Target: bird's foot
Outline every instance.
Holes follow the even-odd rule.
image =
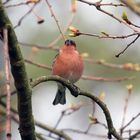
[[[73,88],[71,92],[72,95],[76,97],[79,95],[80,91],[80,90],[77,86],[73,84]]]

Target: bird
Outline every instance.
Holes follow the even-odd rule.
[[[83,64],[83,60],[82,57],[77,50],[75,41],[68,39],[67,39],[64,44],[59,50],[59,51],[54,60],[52,66],[52,74],[55,75],[59,76],[65,79],[71,81],[69,82],[74,83],[78,81],[81,77],[83,73],[83,68],[84,68]],[[66,87],[61,84],[62,83],[57,83],[58,87],[58,89],[55,98],[53,102],[53,105],[62,104],[62,105],[66,104],[66,96],[65,98]]]

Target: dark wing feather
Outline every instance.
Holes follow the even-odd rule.
[[[54,58],[52,65],[52,68],[54,64],[56,59],[59,54],[58,52]]]

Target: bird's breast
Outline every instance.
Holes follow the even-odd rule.
[[[77,81],[78,81],[81,76],[83,72],[83,63],[82,59],[79,55],[78,53],[68,54],[70,53],[66,54],[64,54],[60,53],[62,54],[58,56],[55,61],[53,66],[53,70],[52,71],[54,75],[58,75],[66,79],[71,81],[73,83]]]

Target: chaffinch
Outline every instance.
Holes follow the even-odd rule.
[[[71,81],[69,82],[73,83],[77,82],[80,78],[83,72],[83,62],[82,58],[76,48],[76,45],[74,41],[72,40],[66,40],[64,45],[60,48],[59,52],[54,61],[52,67],[52,73],[53,75],[57,75],[65,79]],[[55,98],[53,102],[53,105],[62,104],[62,105],[66,103],[66,99],[65,95],[66,87],[59,83],[58,84],[58,89]]]

